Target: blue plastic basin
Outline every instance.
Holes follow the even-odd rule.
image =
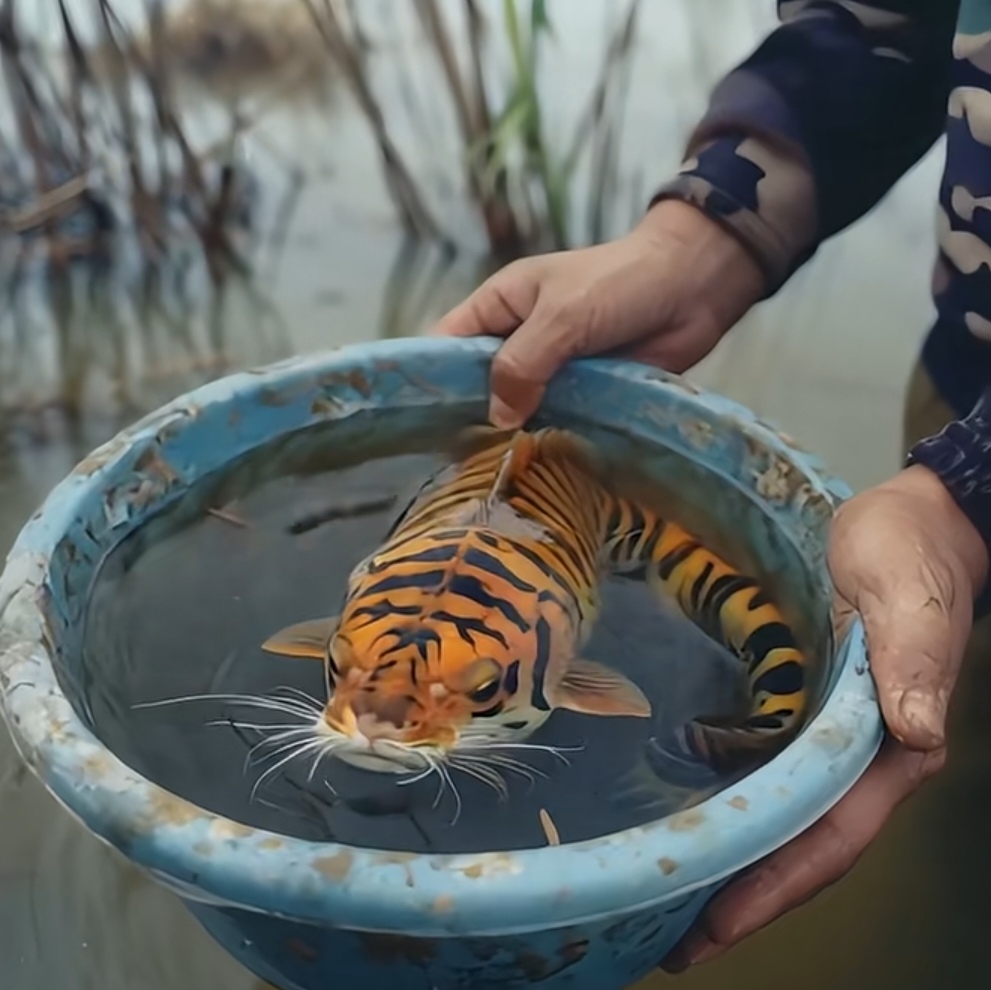
[[[96,567],[110,550],[193,483],[261,445],[323,423],[327,442],[353,443],[376,424],[375,410],[403,408],[405,423],[452,426],[484,414],[493,340],[408,339],[358,345],[228,377],[184,396],[129,428],[85,459],[53,492],[21,532],[0,581],[0,701],[21,757],[63,805],[92,831],[179,895],[211,934],[250,970],[286,990],[388,986],[394,990],[532,986],[600,990],[627,987],[654,967],[724,882],[807,827],[851,788],[877,751],[883,731],[859,623],[834,636],[823,546],[833,510],[848,493],[811,457],[741,407],[651,368],[607,360],[576,361],[549,388],[543,409],[550,420],[624,435],[657,451],[657,471],[681,502],[681,515],[717,523],[727,551],[746,558],[774,581],[809,640],[819,644],[823,674],[815,713],[800,736],[771,762],[705,803],[653,824],[577,844],[472,855],[413,855],[302,841],[228,821],[158,787],[123,764],[87,726],[78,692],[83,619]]]

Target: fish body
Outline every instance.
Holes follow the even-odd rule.
[[[589,445],[559,428],[507,434],[481,427],[463,437],[453,466],[421,488],[380,546],[352,572],[340,616],[288,627],[263,645],[270,652],[323,659],[332,687],[320,730],[335,739],[334,754],[358,767],[397,772],[429,768],[463,753],[522,742],[558,708],[600,716],[649,717],[652,706],[639,688],[619,672],[583,658],[581,652],[600,610],[599,585],[608,572],[643,580],[747,664],[751,701],[749,713],[737,723],[696,720],[681,730],[675,761],[717,769],[753,761],[795,733],[806,705],[806,660],[780,613],[755,580],[737,572],[684,529],[613,489]]]

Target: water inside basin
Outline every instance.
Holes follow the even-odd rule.
[[[684,811],[734,780],[728,776],[703,792],[679,787],[655,776],[642,760],[649,736],[700,715],[730,714],[744,702],[743,668],[731,655],[670,607],[663,607],[642,582],[607,577],[603,586],[603,609],[584,654],[624,673],[642,688],[654,708],[651,719],[600,718],[560,710],[527,741],[528,749],[493,755],[488,765],[503,782],[506,792],[467,769],[428,775],[417,781],[364,771],[295,747],[310,739],[291,732],[304,719],[285,710],[261,711],[223,696],[277,696],[293,705],[304,696],[322,704],[327,695],[321,664],[265,654],[260,645],[274,631],[299,620],[336,612],[352,568],[382,541],[391,523],[427,477],[446,464],[450,430],[411,430],[401,412],[381,411],[374,431],[343,448],[318,428],[260,448],[197,484],[116,547],[103,562],[88,605],[81,667],[84,708],[96,734],[117,756],[146,778],[203,808],[253,827],[308,840],[406,852],[461,853],[517,849],[596,838]],[[660,457],[626,439],[584,427],[582,431],[617,460],[643,467]],[[718,494],[719,516],[749,513],[747,501],[728,488]],[[694,505],[696,527],[711,508]],[[146,708],[149,703],[180,698],[189,701]]]

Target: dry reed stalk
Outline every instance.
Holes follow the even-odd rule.
[[[481,17],[475,4],[469,0],[466,4],[470,69],[466,79],[459,67],[454,44],[436,0],[414,0],[416,10],[445,78],[448,92],[452,99],[464,147],[469,192],[480,211],[490,245],[494,253],[503,258],[515,257],[524,252],[524,236],[520,225],[505,196],[507,181],[506,168],[498,168],[487,183],[495,194],[488,193],[483,175],[491,170],[492,163],[489,156],[473,154],[473,149],[487,146],[486,138],[490,133],[492,116],[488,104],[484,79],[482,45],[483,33]]]
[[[90,161],[90,151],[88,135],[88,122],[84,108],[84,93],[93,81],[92,71],[84,48],[79,39],[64,0],[58,0],[59,12],[65,38],[70,72],[70,86],[71,115],[81,166],[88,168]]]
[[[415,237],[443,239],[440,228],[424,203],[404,159],[389,134],[382,111],[371,90],[362,52],[351,42],[331,0],[323,0],[323,14],[318,10],[314,0],[302,0],[309,12],[331,55],[341,67],[344,77],[372,130],[383,166],[387,186],[400,215],[403,226]]]
[[[34,228],[46,225],[51,219],[63,215],[88,193],[91,184],[88,176],[81,176],[70,180],[43,194],[30,207],[5,215],[0,212],[0,231],[6,230],[11,233],[22,234]]]
[[[618,140],[621,112],[638,20],[639,0],[633,0],[610,39],[590,97],[563,158],[553,155],[546,138],[537,75],[540,48],[551,31],[544,0],[532,0],[521,14],[517,0],[503,0],[502,37],[513,63],[513,76],[509,90],[496,99],[485,83],[486,47],[492,43],[492,31],[484,21],[477,0],[464,0],[465,38],[462,50],[438,0],[414,0],[414,10],[439,69],[465,151],[464,164],[468,193],[484,225],[491,253],[501,261],[540,249],[548,241],[557,250],[574,244],[570,231],[570,189],[577,164],[584,155],[591,154],[591,187],[587,208],[587,223],[593,242],[605,235],[607,209],[618,192]],[[339,34],[336,52],[340,59],[352,57],[349,37]],[[380,146],[385,126],[380,113],[373,127]],[[361,76],[373,104],[366,71]],[[316,0],[302,0],[314,11]],[[323,0],[329,10],[332,0]]]

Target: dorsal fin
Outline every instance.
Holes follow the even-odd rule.
[[[487,499],[489,506],[502,499],[513,480],[523,474],[538,454],[540,434],[520,432],[510,439]]]
[[[462,466],[477,456],[488,453],[500,456],[500,462],[493,479],[492,485],[479,508],[483,515],[502,498],[513,478],[524,472],[536,453],[541,432],[531,433],[520,430],[502,430],[489,425],[468,427],[457,434],[450,445],[452,459]]]
[[[503,445],[508,456],[505,468],[500,473],[500,483],[502,487],[513,477],[524,471],[532,461],[540,460],[550,463],[563,461],[573,466],[579,466],[588,473],[597,476],[601,474],[600,454],[588,440],[563,428],[546,427],[530,432],[519,430],[504,430],[488,425],[466,427],[456,435],[450,446],[451,455],[455,463],[462,463],[479,454]]]
[[[537,461],[573,472],[577,470],[601,479],[596,450],[588,441],[563,429],[547,427],[531,432],[520,430],[506,431],[490,426],[474,426],[464,430],[457,435],[451,445],[452,454],[457,464],[465,464],[475,457],[488,452],[501,458],[488,493],[466,513],[473,521],[488,524],[492,514],[503,502],[513,481],[519,478]]]
[[[601,454],[590,441],[576,433],[560,428],[546,428],[533,434],[537,447],[532,460],[540,460],[549,464],[562,464],[570,470],[581,469],[584,473],[601,480],[603,476],[603,464]]]
[[[505,430],[486,424],[466,427],[457,432],[448,445],[449,454],[455,463],[461,463],[483,452],[499,445],[506,444],[520,431],[514,430]]]

